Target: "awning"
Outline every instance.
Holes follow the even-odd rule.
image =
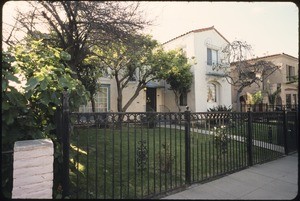
[[[148,88],[164,88],[164,86],[160,85],[156,82],[151,81],[147,83],[146,86]]]

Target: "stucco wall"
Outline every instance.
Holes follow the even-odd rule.
[[[227,43],[214,29],[201,32],[192,32],[188,34],[171,41],[164,45],[164,48],[167,50],[178,48],[183,48],[186,52],[186,56],[189,58],[195,57],[196,64],[193,65],[191,69],[194,75],[193,82],[191,90],[188,94],[188,105],[191,111],[198,112],[205,112],[213,105],[224,105],[228,106],[231,105],[231,98],[226,91],[230,91],[231,87],[230,84],[219,78],[220,87],[219,96],[219,102],[214,104],[210,103],[207,103],[207,83],[210,79],[207,73],[207,48],[211,48],[217,50],[221,50]],[[171,97],[167,100],[174,98],[176,98],[169,93]],[[171,102],[166,102],[169,104]],[[172,105],[173,110],[174,105]],[[185,107],[182,108],[185,109]]]

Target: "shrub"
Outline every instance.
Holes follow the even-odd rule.
[[[232,111],[232,110],[231,106],[228,107],[224,105],[219,105],[212,108],[210,108],[206,111],[210,112],[225,111]]]
[[[162,144],[163,150],[156,155],[158,155],[159,163],[159,170],[165,173],[166,173],[170,172],[171,168],[174,158],[171,153],[170,148],[170,146],[171,145],[163,143],[165,144]]]
[[[220,150],[221,150],[222,155],[225,155],[227,152],[229,140],[229,138],[224,125],[219,126],[221,127],[214,127],[214,128],[216,132],[216,134],[214,136],[215,144],[217,149]],[[219,156],[218,157],[219,159]]]

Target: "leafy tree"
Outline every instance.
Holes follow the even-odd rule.
[[[15,141],[36,139],[43,138],[51,138],[54,144],[55,152],[55,161],[61,161],[60,138],[55,131],[55,126],[54,121],[56,112],[61,106],[61,94],[66,86],[70,94],[70,107],[72,111],[77,108],[82,104],[86,103],[86,99],[87,95],[81,82],[72,78],[73,71],[67,66],[66,62],[71,56],[60,49],[46,45],[41,41],[31,41],[31,43],[26,45],[17,45],[8,52],[4,52],[2,56],[2,150],[12,150]],[[11,172],[2,173],[5,177],[3,186],[11,186]],[[26,83],[25,86],[19,85],[13,83],[21,84],[20,79],[18,75],[23,75]],[[55,171],[59,171],[59,163],[55,163]],[[57,185],[58,179],[55,179],[55,187]]]
[[[102,78],[102,71],[100,67],[99,69],[99,65],[100,65],[97,59],[96,60],[94,56],[90,56],[86,58],[80,66],[86,70],[78,72],[78,79],[81,80],[82,84],[84,85],[86,89],[89,93],[90,94],[89,98],[90,102],[91,100],[92,112],[95,112],[95,101],[94,97],[95,95],[98,91],[100,86],[99,79],[101,76]]]
[[[93,46],[104,46],[115,40],[128,40],[132,34],[142,30],[145,26],[151,23],[143,19],[142,14],[139,8],[139,2],[105,1],[28,1],[31,8],[26,14],[19,11],[16,22],[7,38],[2,40],[9,45],[14,45],[13,36],[21,30],[25,32],[32,37],[38,39],[42,38],[47,40],[49,43],[54,44],[70,54],[71,58],[66,62],[74,73],[71,77],[80,79],[86,88],[90,93],[93,106],[93,97],[97,86],[90,85],[96,83],[99,72],[96,65],[86,63],[85,59],[89,57]],[[40,33],[39,31],[41,26],[46,28],[47,33]]]
[[[172,51],[164,52],[160,52],[161,61],[163,61],[163,68],[160,75],[163,80],[164,78],[169,85],[170,85],[170,89],[174,92],[175,97],[175,101],[179,111],[181,110],[179,100],[180,96],[185,93],[189,92],[191,86],[193,81],[193,75],[191,71],[190,72],[191,64],[188,63],[188,59],[185,56],[181,50],[170,50]]]
[[[255,104],[262,103],[263,100],[262,93],[261,91],[257,91],[257,92],[253,94],[253,103]]]
[[[218,71],[222,71],[228,83],[229,83],[235,87],[237,91],[236,101],[237,103],[237,110],[240,111],[240,96],[244,89],[249,86],[256,84],[259,88],[261,83],[262,83],[274,72],[279,68],[271,62],[263,60],[253,59],[247,59],[252,56],[251,51],[253,47],[245,42],[241,41],[234,41],[229,44],[224,48],[222,50],[223,58],[221,59],[221,63],[216,64],[212,67]]]
[[[108,45],[104,47],[98,48],[100,47],[94,48],[94,54],[100,59],[101,63],[100,67],[104,70],[107,69],[106,73],[112,78],[116,81],[117,91],[117,106],[118,112],[125,112],[133,101],[138,96],[140,91],[146,87],[146,84],[152,80],[156,79],[160,68],[161,67],[157,61],[159,55],[153,50],[158,47],[158,43],[149,36],[138,35],[134,35],[130,41],[131,42],[125,42],[121,40],[116,40]],[[123,105],[123,91],[128,85],[130,81],[136,81],[136,87],[134,92],[131,98]]]

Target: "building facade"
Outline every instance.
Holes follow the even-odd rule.
[[[276,71],[269,76],[261,83],[259,85],[253,84],[245,88],[242,93],[240,99],[241,103],[247,104],[247,94],[254,94],[259,91],[261,91],[263,98],[262,103],[266,104],[275,105],[285,105],[289,108],[290,107],[294,107],[294,105],[298,104],[298,93],[299,87],[298,74],[299,70],[298,65],[298,58],[283,53],[281,54],[277,54],[261,57],[255,59],[251,59],[250,62],[252,61],[255,62],[261,60],[269,61],[279,67]],[[232,103],[233,109],[236,109],[236,103],[237,89],[232,85],[232,94],[231,92],[233,102]]]
[[[212,26],[212,27],[195,30],[188,32],[165,43],[163,45],[166,50],[181,48],[186,55],[187,58],[194,58],[195,64],[192,65],[191,70],[194,76],[191,90],[187,94],[185,102],[181,101],[181,109],[185,110],[186,105],[189,106],[190,110],[194,112],[205,112],[209,109],[220,105],[228,107],[231,107],[231,96],[227,93],[231,91],[231,86],[225,79],[222,72],[213,70],[213,64],[219,63],[222,57],[221,50],[230,42],[223,36]],[[165,90],[165,102],[171,111],[175,111],[178,110],[175,104],[173,91]]]
[[[205,112],[209,109],[219,105],[230,107],[232,103],[230,94],[231,86],[226,80],[221,72],[213,70],[213,65],[219,62],[222,57],[221,53],[221,49],[229,43],[213,26],[211,27],[194,30],[172,39],[163,44],[163,48],[166,50],[176,49],[180,48],[185,53],[187,58],[194,58],[195,63],[192,65],[191,70],[194,76],[191,90],[186,94],[180,97],[180,105],[181,111],[185,111],[187,105],[192,112]],[[169,88],[165,81],[154,81],[147,84],[147,86],[141,91],[139,95],[130,106],[127,110],[127,112],[143,112],[147,111],[166,112],[178,112],[178,108],[176,105],[174,93]],[[117,111],[117,90],[115,80],[108,78],[100,78],[101,88],[95,98],[96,106],[96,112]],[[132,95],[137,85],[138,84],[133,80],[123,92],[123,103],[125,104]],[[90,103],[87,106],[80,107],[80,112],[92,112],[91,105]]]

